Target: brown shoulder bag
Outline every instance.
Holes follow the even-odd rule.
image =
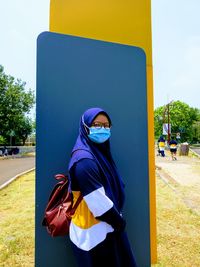
[[[71,218],[82,199],[82,195],[81,194],[74,205],[73,204],[73,196],[72,194],[68,177],[62,174],[58,174],[54,176],[59,181],[56,185],[52,191],[48,201],[48,203],[45,210],[44,218],[42,222],[42,225],[46,227],[48,232],[52,237],[68,235],[69,233],[69,228],[71,220]]]

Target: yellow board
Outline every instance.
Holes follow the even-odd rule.
[[[153,78],[152,61],[151,16],[151,0],[83,0],[50,0],[50,31],[60,33],[106,41],[131,45],[143,48],[147,57],[147,81],[148,115],[148,134],[149,156],[149,171],[150,175],[149,179],[150,197],[150,214],[151,248],[151,259],[152,263],[156,263],[157,259],[156,230],[156,213],[155,180],[154,144],[153,95]]]
[[[75,0],[71,1],[63,0],[51,0],[50,9],[50,31],[55,32],[72,35],[86,37],[99,40],[121,43],[122,44],[128,44],[144,48],[147,56],[147,66],[152,64],[151,33],[150,0],[103,0],[99,1],[91,0]]]

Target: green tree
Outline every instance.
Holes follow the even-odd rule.
[[[20,121],[19,122],[18,127],[16,129],[16,134],[17,140],[15,141],[19,141],[22,140],[24,146],[26,140],[28,136],[29,135],[31,134],[33,129],[32,126],[32,122],[30,118],[26,117],[22,117]]]
[[[200,142],[200,120],[198,121],[196,121],[192,126],[192,138],[193,136],[192,140],[194,144],[195,143]]]
[[[26,83],[18,79],[16,81],[14,77],[5,74],[2,66],[0,64],[0,134],[9,144],[11,140],[14,146],[16,140],[22,140],[23,142],[26,135],[25,132],[27,133],[31,132],[30,128],[32,124],[28,118],[28,114],[33,106],[35,102],[35,98],[33,93],[30,89],[26,92],[25,87]]]
[[[192,126],[193,128],[193,123],[199,120],[199,110],[196,108],[192,108],[187,104],[183,102],[179,101],[174,101],[169,104],[169,108],[170,120],[172,134],[175,133],[179,132],[181,133],[182,141],[192,141],[193,137],[193,133]],[[155,129],[155,134],[156,138],[160,135],[162,134],[162,127],[163,123],[167,123],[167,117],[168,115],[167,110],[168,112],[167,106],[163,106],[157,108],[154,113]]]

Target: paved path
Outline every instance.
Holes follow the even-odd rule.
[[[35,157],[21,157],[23,158],[5,159],[1,159],[0,162],[0,186],[16,175],[33,168],[35,167]]]
[[[199,156],[200,154],[200,148],[193,148],[192,146],[192,150],[198,154]]]
[[[170,156],[167,154],[168,155],[164,158],[158,157],[156,159],[156,164],[163,169],[172,177],[173,177],[176,182],[184,186],[192,186],[198,184],[200,185],[200,159],[199,159],[195,157],[181,156],[177,156],[177,161],[172,161]]]
[[[177,161],[172,161],[170,155],[168,151],[166,151],[166,157],[163,158],[159,156],[156,156],[156,162],[157,172],[169,185],[183,200],[187,206],[199,214],[200,214],[200,158],[191,156],[177,156]]]

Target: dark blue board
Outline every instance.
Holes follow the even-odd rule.
[[[35,267],[71,267],[76,266],[71,251],[68,237],[52,238],[47,234],[45,228],[41,226],[44,211],[48,197],[55,183],[54,174],[66,172],[71,150],[77,137],[80,117],[85,110],[91,107],[101,107],[107,111],[113,122],[111,144],[112,152],[120,173],[126,183],[126,202],[124,211],[127,222],[127,230],[139,267],[150,267],[150,230],[149,207],[149,182],[148,159],[147,114],[146,69],[146,58],[143,50],[136,47],[65,35],[48,32],[44,32],[38,37],[37,56],[37,136],[36,171],[36,230]]]

